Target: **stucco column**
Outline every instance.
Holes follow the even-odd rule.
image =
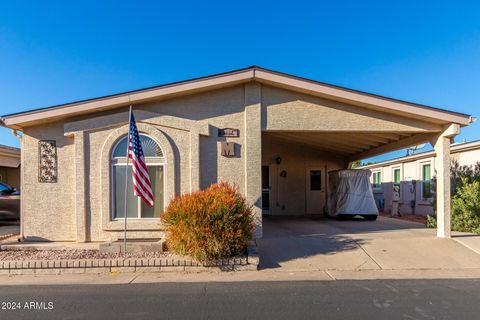
[[[436,203],[437,225],[437,236],[441,238],[451,238],[451,191],[450,168],[450,147],[451,139],[456,135],[460,133],[459,125],[455,124],[450,124],[444,131],[440,133],[432,143],[436,153],[435,163],[436,175]]]
[[[190,132],[190,192],[192,192],[200,189],[200,135],[198,130],[192,129]]]
[[[253,210],[255,225],[254,238],[261,238],[263,233],[262,226],[262,217],[261,200],[262,196],[261,189],[261,166],[262,156],[261,148],[262,144],[261,125],[261,84],[253,82],[245,84],[245,132],[244,136],[245,146],[245,195],[249,204],[253,205]]]
[[[74,132],[74,146],[75,154],[74,158],[75,164],[75,198],[76,234],[77,242],[87,242],[86,217],[86,178],[85,176],[86,172],[85,136],[85,131]]]
[[[20,178],[20,213],[20,239],[24,240],[25,236],[24,234],[25,228],[24,230],[25,210],[23,193],[23,184],[25,180],[24,178],[25,174],[25,170],[26,166],[24,153],[25,147],[25,142],[23,138],[23,135],[18,135],[17,136],[16,131],[13,131],[15,136],[20,139]]]

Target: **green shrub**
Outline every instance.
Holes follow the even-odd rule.
[[[433,215],[427,215],[426,226],[429,228],[437,228],[437,221],[435,216]]]
[[[480,182],[478,181],[469,182],[466,178],[462,178],[461,187],[458,188],[457,193],[452,200],[452,229],[456,231],[467,232],[472,232],[480,234]]]
[[[473,180],[471,183],[467,177],[462,177],[459,186],[456,191],[456,195],[452,197],[451,210],[451,227],[453,231],[466,232],[470,232],[480,234],[480,181]],[[436,228],[437,224],[436,217],[428,215],[427,218],[427,227]]]
[[[167,230],[167,246],[171,252],[190,256],[199,261],[205,262],[237,255],[244,253],[248,242],[252,238],[253,226],[253,220],[251,208],[237,189],[225,183],[213,184],[207,189],[180,196],[171,201],[161,220]]]

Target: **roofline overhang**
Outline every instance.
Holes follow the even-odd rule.
[[[433,150],[428,151],[401,157],[383,161],[362,166],[357,167],[363,169],[376,169],[381,167],[393,165],[412,161],[431,157],[436,156],[436,152]],[[471,141],[471,142],[456,144],[452,144],[450,147],[450,153],[453,154],[480,149],[480,140]]]
[[[324,83],[258,67],[255,66],[234,71],[178,82],[112,95],[17,113],[2,116],[0,123],[4,126],[16,129],[35,124],[94,112],[107,110],[129,105],[143,103],[159,99],[168,99],[173,97],[217,89],[253,81],[329,99],[363,107],[401,115],[408,117],[421,117],[427,121],[446,123],[455,123],[465,126],[476,120],[469,115],[404,101]]]
[[[6,147],[0,146],[0,156],[7,157],[19,158],[20,156],[20,149],[10,147]]]

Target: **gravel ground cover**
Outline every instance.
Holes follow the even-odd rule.
[[[134,258],[143,258],[147,259],[152,258],[178,258],[172,254],[163,252],[126,253],[128,255],[111,253],[101,253],[97,250],[83,250],[73,249],[71,250],[52,250],[18,251],[10,250],[4,251],[0,251],[0,261],[16,261],[39,260],[64,260],[87,259],[111,259]]]
[[[393,217],[388,213],[380,213],[380,215],[385,217],[403,220],[421,223],[424,224],[426,224],[426,216],[415,215],[407,214],[403,214],[399,216],[395,216]]]

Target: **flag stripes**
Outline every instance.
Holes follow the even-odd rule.
[[[153,207],[154,203],[154,198],[151,183],[140,140],[134,116],[132,111],[131,116],[130,125],[130,135],[128,156],[132,161],[132,172],[134,195],[140,197],[149,207]]]

